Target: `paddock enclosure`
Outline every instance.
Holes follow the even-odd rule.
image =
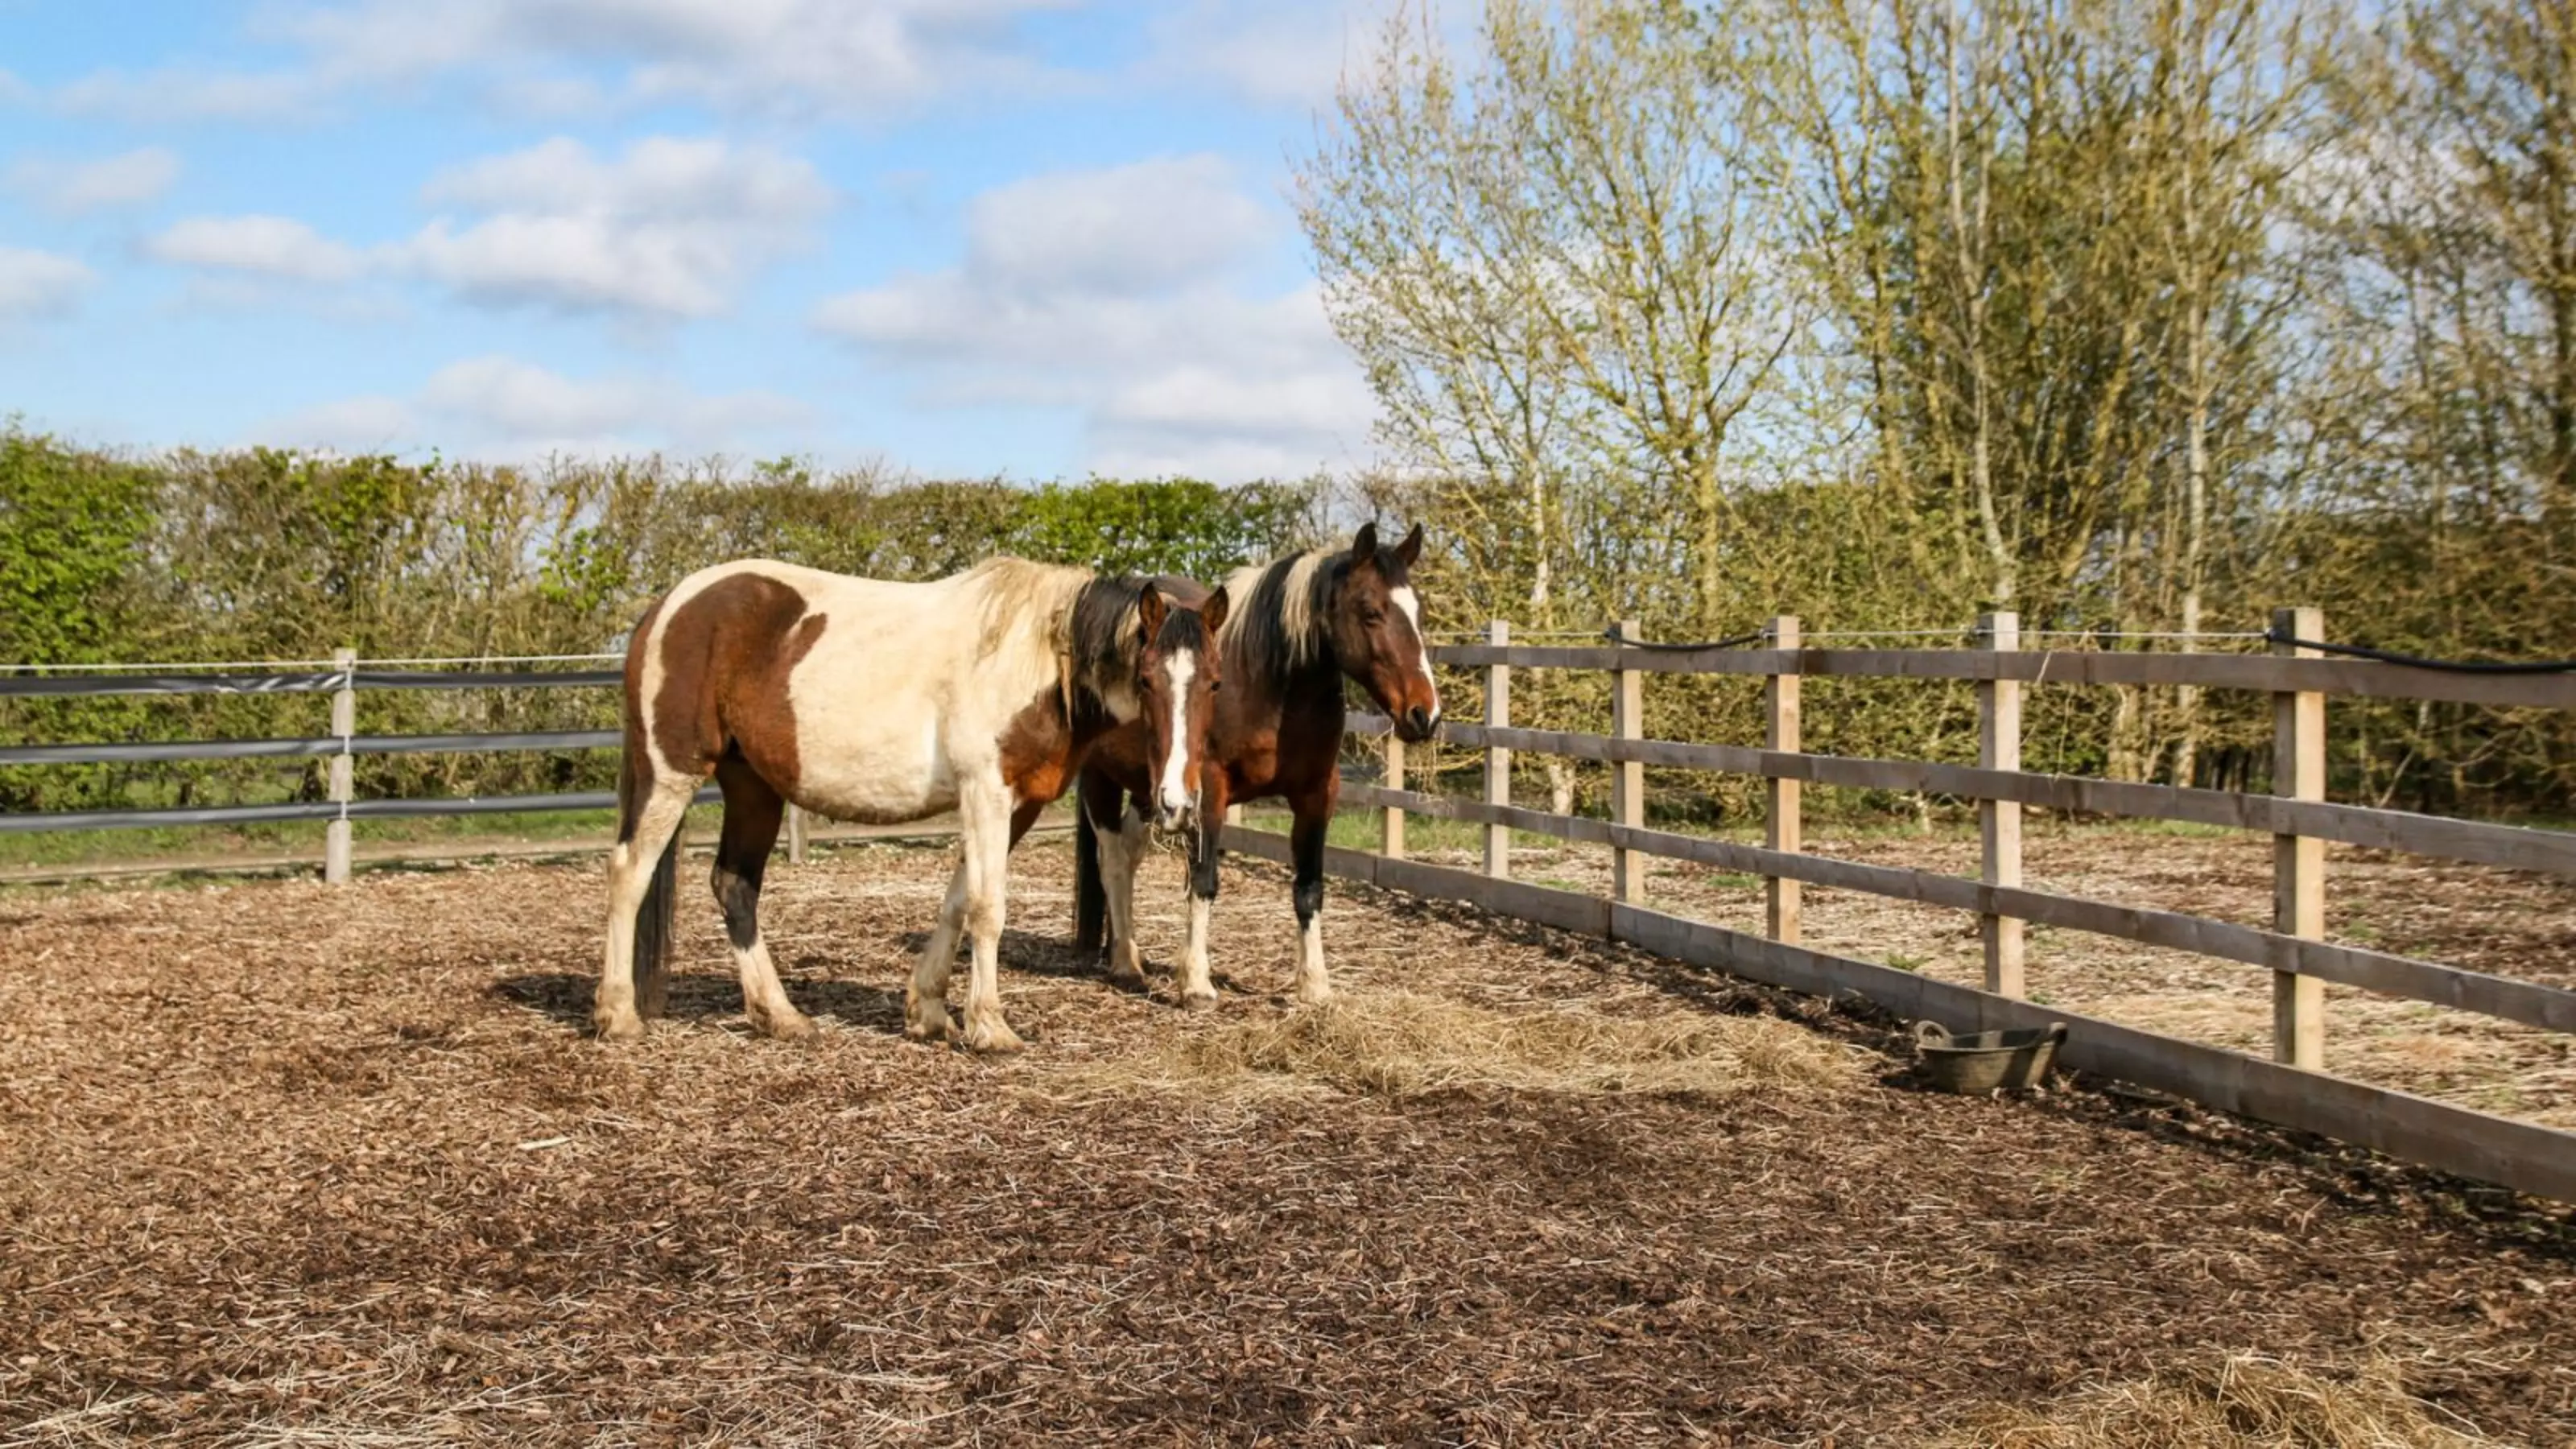
[[[772,944],[791,993],[825,1028],[805,1045],[750,1037],[713,902],[683,900],[671,1019],[639,1044],[607,1050],[580,1039],[597,961],[596,864],[369,872],[343,888],[297,881],[11,893],[0,912],[0,1441],[12,1444],[851,1443],[2037,1443],[2028,1425],[2118,1411],[2122,1396],[2291,1379],[2291,1406],[2390,1404],[2399,1444],[2576,1443],[2576,1232],[2551,1209],[2174,1102],[2077,1089],[2017,1102],[1939,1097],[1904,1083],[1894,1021],[1463,906],[1337,882],[1326,918],[1343,1003],[1319,1013],[1285,1007],[1296,942],[1284,869],[1237,858],[1220,899],[1219,1011],[1197,1016],[1110,989],[1068,949],[1070,847],[1041,838],[1019,852],[1004,962],[1032,1051],[990,1060],[903,1041],[900,988],[950,867],[947,849],[856,845],[771,874]],[[1148,960],[1165,973],[1182,937],[1182,863],[1157,852],[1138,896]]]
[[[1279,834],[1237,822],[1215,944],[1223,1008],[1203,1018],[1111,988],[1070,940],[1070,849],[1042,834],[1017,855],[1003,962],[1036,1050],[991,1062],[904,1043],[900,988],[937,910],[951,851],[791,837],[763,898],[790,996],[828,1028],[803,1047],[750,1039],[713,903],[686,891],[671,1024],[617,1051],[579,1040],[598,966],[596,864],[353,872],[352,825],[376,816],[595,807],[593,796],[356,800],[347,765],[365,753],[597,748],[592,734],[368,735],[358,727],[363,690],[597,687],[600,675],[396,669],[343,654],[325,672],[1,680],[7,694],[299,692],[331,698],[331,734],[270,740],[9,746],[0,764],[254,755],[329,759],[330,800],[0,819],[0,831],[296,819],[327,822],[322,881],[0,895],[0,1442],[1065,1442],[1994,1444],[2227,1443],[2576,1444],[2576,834],[2325,801],[2327,700],[2340,693],[2524,710],[2576,707],[2576,674],[2461,672],[2315,654],[2316,621],[2284,610],[2269,655],[2022,649],[2013,619],[1989,615],[1974,649],[1818,650],[1789,618],[1726,645],[1534,647],[1489,635],[1433,651],[1457,688],[1437,740],[1406,748],[1354,714],[1339,835],[1325,925],[1339,1003],[1287,1009],[1295,935]],[[2272,794],[2024,773],[2018,723],[2028,689],[2109,686],[2249,691],[2273,704]],[[1977,692],[1976,765],[1805,752],[1799,728],[1840,679],[1952,682]],[[2067,1080],[2023,1101],[1946,1099],[1910,1081],[1903,1027],[1922,1016],[1962,1028],[2068,1021]],[[1645,690],[1696,673],[1762,690],[1769,727],[1761,744],[1643,738]],[[1760,778],[1761,840],[1647,821],[1649,768]],[[1975,837],[1857,832],[1803,808],[1807,785],[1976,801]],[[1613,727],[1601,736],[1516,725],[1511,683],[1537,669],[1608,675]],[[1607,814],[1540,809],[1512,792],[1514,753],[1609,767]],[[1181,865],[1162,853],[1138,893],[1148,961],[1166,972],[1180,945]]]

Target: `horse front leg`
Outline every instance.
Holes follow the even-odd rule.
[[[1197,827],[1190,837],[1190,907],[1181,976],[1181,1003],[1187,1009],[1195,1011],[1212,1008],[1218,1000],[1211,978],[1209,947],[1213,904],[1218,892],[1221,862],[1221,834],[1229,801],[1228,788],[1222,772],[1212,771],[1202,793]]]
[[[998,943],[1004,924],[1012,803],[1010,791],[998,778],[961,792],[960,811],[963,834],[962,874],[966,928],[971,941],[971,971],[965,1011],[964,1045],[977,1052],[1015,1052],[1025,1045],[1005,1020],[998,992]]]
[[[1291,834],[1294,875],[1293,899],[1300,930],[1295,999],[1304,1004],[1319,1004],[1331,998],[1331,988],[1325,964],[1321,917],[1324,898],[1324,849],[1335,802],[1330,791],[1292,798],[1290,802],[1294,817]]]

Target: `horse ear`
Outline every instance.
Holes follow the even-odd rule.
[[[1143,642],[1149,645],[1158,637],[1167,613],[1165,601],[1156,587],[1149,583],[1144,585],[1138,597],[1137,607]]]
[[[1394,551],[1394,557],[1403,568],[1409,570],[1419,557],[1424,538],[1422,525],[1417,521]]]
[[[1212,635],[1221,630],[1230,611],[1230,600],[1226,589],[1220,586],[1201,606],[1199,611],[1204,628]]]
[[[1370,562],[1374,558],[1377,548],[1377,538],[1374,521],[1362,525],[1355,538],[1350,555],[1352,564],[1362,564]]]

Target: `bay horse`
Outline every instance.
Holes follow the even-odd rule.
[[[954,809],[961,820],[961,859],[906,995],[906,1034],[935,1042],[955,1037],[945,998],[962,922],[973,943],[963,1044],[981,1052],[1020,1047],[1000,1008],[996,967],[1010,848],[1073,781],[1087,750],[1113,729],[1132,728],[1156,775],[1188,787],[1165,793],[1161,817],[1174,827],[1190,823],[1217,669],[1201,613],[1172,607],[1149,581],[998,557],[936,583],[887,583],[759,559],[720,564],[691,575],[650,607],[627,646],[618,839],[610,860],[608,936],[593,1018],[602,1039],[634,1039],[663,1008],[680,822],[695,793],[712,774],[724,796],[713,878],[753,1027],[771,1037],[804,1037],[812,1028],[784,994],[758,925],[756,900],[787,802],[834,820],[906,823]]]
[[[1408,743],[1429,739],[1441,716],[1437,689],[1427,664],[1418,599],[1408,577],[1424,537],[1418,524],[1393,548],[1380,547],[1374,523],[1362,526],[1347,551],[1311,550],[1238,570],[1214,597],[1237,600],[1216,631],[1227,688],[1218,695],[1206,742],[1205,786],[1191,842],[1191,909],[1181,973],[1181,1003],[1194,1010],[1215,1004],[1207,947],[1224,817],[1230,804],[1267,797],[1284,797],[1292,813],[1293,902],[1301,933],[1295,999],[1316,1004],[1331,995],[1321,936],[1324,843],[1338,797],[1338,764],[1345,723],[1343,679],[1358,682]],[[1126,804],[1154,799],[1156,761],[1148,734],[1132,724],[1112,731],[1094,746],[1083,767],[1077,816],[1076,942],[1083,949],[1100,949],[1106,915],[1112,981],[1142,987],[1142,955],[1133,936],[1133,887],[1148,825],[1143,812]],[[1157,580],[1187,608],[1199,586],[1180,580]]]

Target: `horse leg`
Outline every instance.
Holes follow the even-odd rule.
[[[964,1042],[969,1049],[980,1052],[1017,1051],[1024,1045],[1005,1020],[998,992],[998,945],[1005,918],[1011,798],[1007,788],[996,778],[961,791],[960,808],[963,839],[962,877],[965,890],[965,919],[971,942],[971,970],[966,1004]]]
[[[1211,770],[1209,783],[1203,788],[1198,826],[1190,838],[1190,909],[1181,975],[1181,1004],[1192,1012],[1214,1007],[1218,998],[1211,980],[1209,945],[1213,904],[1218,891],[1221,861],[1221,837],[1228,801],[1223,773]]]
[[[695,779],[656,779],[649,763],[635,762],[627,766],[645,775],[629,787],[646,793],[634,813],[631,830],[611,851],[608,875],[609,912],[603,971],[594,999],[593,1022],[598,1035],[605,1040],[633,1040],[645,1034],[644,1020],[638,1011],[637,977],[643,974],[658,998],[662,952],[668,949],[667,917],[671,906],[668,889],[654,890],[666,853],[677,846],[675,838],[695,790]],[[654,960],[638,961],[639,954],[650,954]]]
[[[729,757],[718,765],[717,776],[725,801],[722,829],[710,883],[722,911],[741,986],[746,1016],[757,1030],[773,1038],[796,1039],[811,1035],[814,1026],[787,998],[758,925],[757,904],[767,863],[782,823],[785,803],[780,793],[739,757]]]
[[[1117,830],[1098,835],[1102,883],[1106,897],[1110,928],[1109,979],[1112,985],[1142,991],[1146,987],[1141,949],[1135,935],[1134,900],[1135,880],[1147,843],[1148,823],[1131,805],[1121,808]]]
[[[946,1006],[946,996],[966,902],[967,869],[962,853],[928,942],[906,993],[906,1035],[920,1040],[936,1042],[951,1040],[955,1030]]]
[[[1294,874],[1294,903],[1301,933],[1295,997],[1301,1003],[1317,1005],[1332,995],[1324,959],[1321,916],[1324,896],[1324,847],[1333,809],[1330,794],[1295,797],[1290,801],[1294,816],[1291,839]]]

